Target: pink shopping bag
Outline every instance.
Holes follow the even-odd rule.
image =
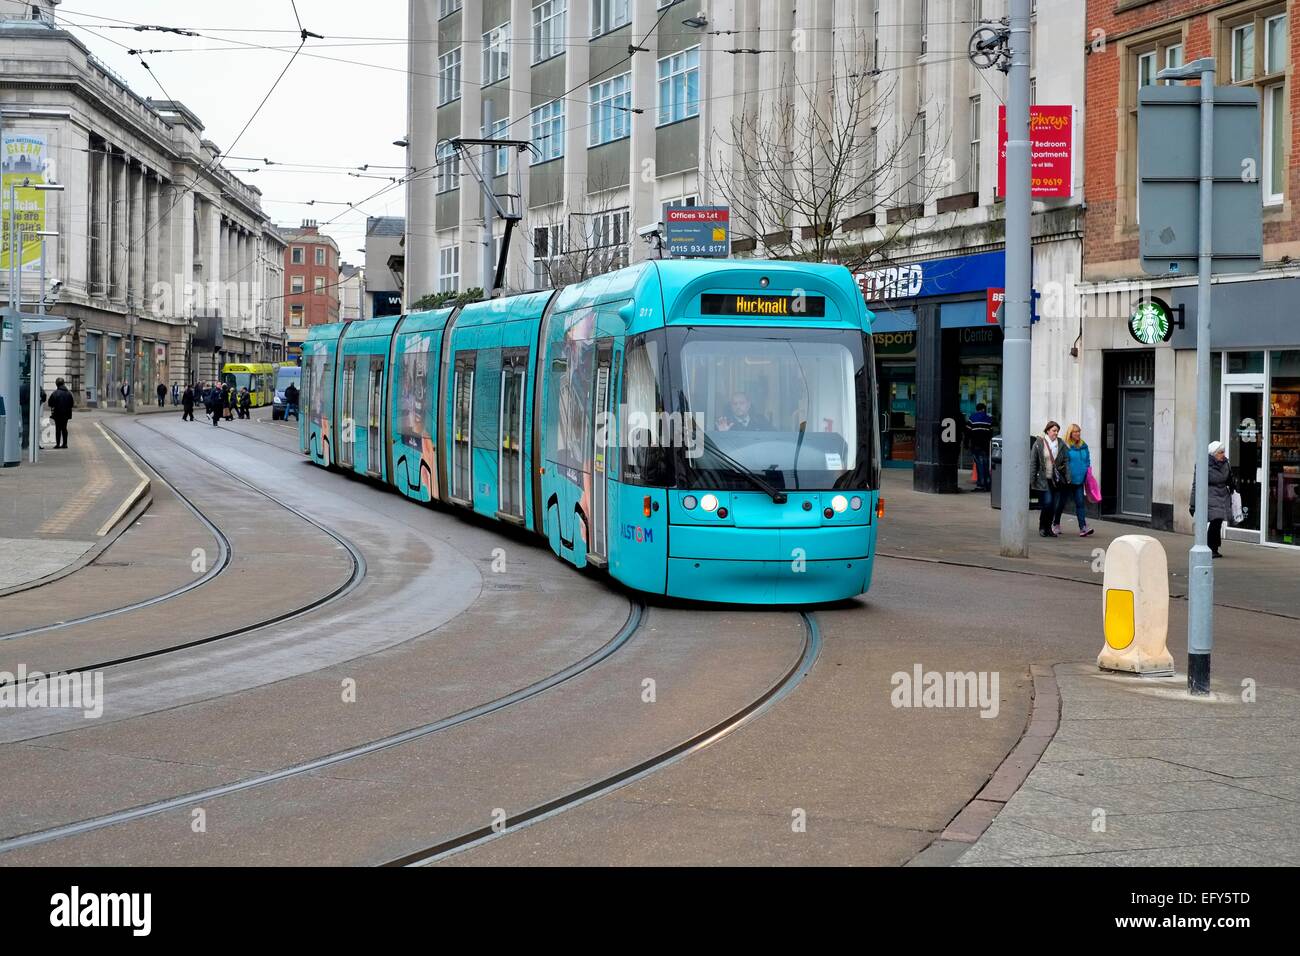
[[[1095,503],[1100,502],[1102,497],[1099,484],[1092,471],[1091,466],[1086,470],[1085,481],[1085,486],[1086,494],[1089,500]]]

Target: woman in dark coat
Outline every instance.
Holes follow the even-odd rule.
[[[1060,424],[1050,420],[1032,446],[1031,471],[1031,488],[1039,492],[1040,508],[1040,537],[1059,537],[1059,525],[1054,524],[1058,513],[1056,506],[1057,496],[1063,494],[1066,487],[1074,482],[1070,473],[1066,443],[1060,439]]]
[[[1232,496],[1236,489],[1234,476],[1222,442],[1211,442],[1208,449],[1208,544],[1215,559],[1221,557],[1222,526],[1224,522],[1232,520]],[[1191,495],[1190,513],[1195,516],[1195,495],[1196,477],[1194,472]]]

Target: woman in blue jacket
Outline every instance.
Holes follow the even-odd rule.
[[[1094,533],[1092,528],[1087,525],[1085,479],[1091,463],[1089,447],[1082,439],[1080,426],[1072,423],[1066,431],[1065,444],[1068,463],[1069,484],[1057,496],[1053,530],[1059,535],[1061,517],[1068,497],[1073,496],[1080,537],[1087,537]]]

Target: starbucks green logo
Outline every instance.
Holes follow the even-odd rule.
[[[1132,337],[1141,344],[1150,345],[1169,340],[1172,334],[1173,323],[1171,310],[1162,300],[1152,298],[1139,303],[1129,319],[1129,330]]]

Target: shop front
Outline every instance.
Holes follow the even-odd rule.
[[[860,274],[857,279],[875,319],[873,323],[883,459],[886,467],[912,468],[917,491],[956,492],[958,473],[971,467],[953,423],[961,424],[983,403],[999,428],[1002,373],[1002,332],[992,303],[1004,282],[1005,253],[995,251],[908,264]]]
[[[1294,320],[1295,303],[1300,300],[1300,277],[1218,282],[1212,288],[1212,400],[1211,433],[1225,444],[1242,499],[1245,520],[1225,532],[1228,537],[1271,545],[1300,547],[1300,328]],[[1171,345],[1181,351],[1195,348],[1195,289],[1173,289],[1172,305],[1186,307],[1186,328],[1171,335]]]

